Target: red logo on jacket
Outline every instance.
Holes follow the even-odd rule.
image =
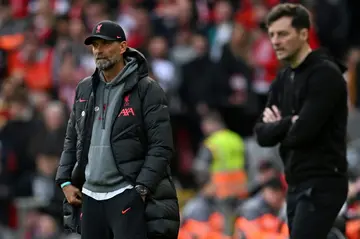
[[[124,99],[124,106],[129,106],[129,101],[130,95],[129,94],[125,96]]]
[[[130,96],[129,94],[124,97],[124,107],[125,107],[127,108],[123,108],[119,114],[118,117],[123,116],[135,116],[135,113],[132,107],[129,107],[130,103]]]

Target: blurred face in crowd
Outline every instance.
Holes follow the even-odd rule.
[[[208,136],[212,133],[211,132],[215,131],[215,126],[216,126],[214,122],[208,120],[204,120],[201,125],[201,128],[204,135]]]
[[[41,0],[39,1],[38,2],[38,9],[37,13],[42,14],[51,14],[52,12],[52,8],[50,4],[50,1],[46,0]]]
[[[93,28],[97,23],[103,20],[109,18],[106,16],[105,5],[102,3],[104,2],[96,2],[92,3],[89,3],[85,5],[84,9],[84,13],[86,17],[87,25],[89,28]]]
[[[151,22],[149,19],[149,14],[147,10],[142,8],[139,8],[134,11],[134,16],[136,23],[137,29],[143,33],[146,33],[143,35],[147,35],[145,34],[150,31],[151,28],[150,27]]]
[[[231,39],[231,43],[233,46],[237,46],[240,47],[245,46],[248,41],[249,36],[247,34],[244,28],[241,24],[235,24],[233,28]]]
[[[195,35],[192,39],[192,46],[199,56],[201,56],[205,54],[207,50],[207,39],[204,37],[200,35]]]
[[[45,123],[50,130],[54,130],[59,128],[64,122],[64,116],[63,118],[64,112],[61,104],[49,104],[47,108],[45,109],[44,114]]]
[[[232,11],[232,6],[226,1],[220,1],[216,4],[215,9],[215,18],[218,23],[224,22],[231,19]]]
[[[303,46],[307,43],[308,35],[308,29],[297,29],[292,26],[292,17],[282,17],[272,23],[268,28],[268,32],[271,42],[276,54],[277,58],[284,61],[290,61],[295,58],[298,53]]]
[[[39,46],[38,41],[34,36],[30,35],[27,39],[23,46],[21,53],[22,53],[22,59],[26,62],[32,62],[36,61],[37,55],[39,50]]]
[[[180,25],[185,25],[190,22],[192,12],[191,9],[191,4],[186,0],[181,0],[183,1],[179,1],[178,4],[177,11],[178,9],[178,21]]]
[[[1,95],[6,99],[8,99],[13,93],[16,87],[16,83],[15,85],[12,81],[13,79],[9,78],[11,79],[7,79],[3,82],[1,91]]]
[[[34,105],[36,110],[39,112],[42,112],[50,100],[51,99],[50,95],[46,92],[36,91],[38,92],[31,92],[29,96],[30,96],[31,100],[31,103],[32,101]]]
[[[166,56],[167,52],[167,42],[165,38],[161,37],[156,37],[152,39],[149,45],[149,51],[150,55],[154,58],[162,58]]]
[[[38,155],[36,162],[38,172],[42,175],[51,177],[52,176],[56,173],[57,166],[59,162],[59,158],[54,156],[42,155]]]
[[[267,168],[269,169],[264,169],[260,170],[257,179],[258,177],[259,182],[264,183],[268,180],[275,176],[277,174],[277,170],[274,168]]]
[[[14,101],[9,104],[9,112],[12,119],[17,119],[21,115],[23,111],[26,107],[26,105],[20,102]]]
[[[0,25],[1,23],[1,22],[6,20],[10,18],[11,16],[11,8],[7,5],[1,4],[0,2]]]
[[[126,51],[127,47],[127,45],[126,41],[121,42],[115,41],[111,41],[100,39],[98,39],[94,41],[93,40],[92,47],[93,54],[95,58],[96,67],[102,71],[106,71],[112,69],[114,66],[123,61],[123,57],[122,54]]]
[[[69,26],[69,32],[72,39],[81,39],[85,32],[85,28],[81,20],[76,18],[72,19],[71,20]]]
[[[265,19],[268,12],[267,6],[263,2],[259,2],[255,4],[254,3],[253,9],[254,7],[254,15],[255,15],[254,17],[256,21],[256,22],[260,22],[264,19]]]
[[[191,37],[191,33],[188,31],[181,31],[177,32],[175,41],[176,43],[176,45],[188,45],[190,43]]]
[[[223,123],[215,119],[210,118],[206,118],[202,121],[201,126],[201,128],[204,135],[208,136],[217,131],[223,128],[225,128],[224,127]]]
[[[58,19],[56,22],[56,31],[59,35],[60,36],[64,36],[68,35],[68,29],[69,25],[67,20],[63,19]]]
[[[39,217],[36,224],[37,227],[36,234],[35,238],[55,238],[57,230],[58,230],[56,222],[53,217],[45,214]]]
[[[265,187],[263,190],[263,195],[265,200],[272,208],[277,210],[281,209],[284,203],[285,199],[285,192],[282,190],[269,187]]]

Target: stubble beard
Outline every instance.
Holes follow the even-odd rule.
[[[107,59],[98,59],[100,60],[96,60],[96,66],[99,70],[104,71],[111,69],[115,64],[117,62]]]
[[[300,54],[302,47],[297,47],[299,48],[295,49],[291,52],[285,57],[284,57],[283,61],[288,62],[286,63],[290,63],[297,59],[299,54]]]
[[[97,68],[102,71],[106,71],[112,69],[119,61],[120,63],[120,59],[118,59],[115,55],[114,57],[106,59],[99,59],[95,61],[96,65]]]

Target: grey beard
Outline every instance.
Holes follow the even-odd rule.
[[[96,67],[101,70],[104,71],[111,69],[115,64],[116,63],[110,60],[105,59],[101,59],[101,60],[96,61]]]

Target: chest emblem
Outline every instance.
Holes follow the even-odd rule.
[[[120,112],[118,116],[118,117],[127,116],[135,116],[135,113],[133,107],[130,107],[130,96],[129,94],[124,97],[124,107]]]

